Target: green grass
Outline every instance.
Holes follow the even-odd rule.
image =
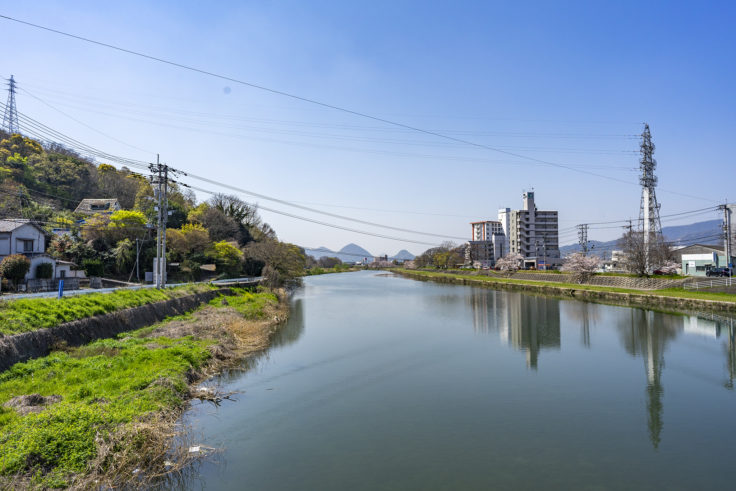
[[[9,335],[32,331],[37,329],[53,327],[62,323],[164,300],[206,289],[211,287],[201,285],[190,285],[171,289],[159,290],[152,288],[136,290],[121,290],[110,293],[96,293],[60,298],[38,298],[11,300],[0,301],[0,334]]]
[[[413,274],[429,277],[446,277],[460,279],[470,279],[480,282],[514,284],[523,285],[546,286],[551,289],[556,288],[568,288],[579,290],[624,293],[632,294],[702,300],[711,300],[731,302],[736,302],[736,294],[714,292],[710,293],[693,291],[676,288],[657,290],[640,290],[600,286],[572,283],[550,282],[530,280],[520,280],[495,276],[473,276],[457,274],[424,271],[398,270]]]
[[[85,473],[89,462],[97,456],[96,437],[107,438],[121,425],[131,424],[145,415],[172,411],[185,405],[188,384],[187,374],[202,367],[211,357],[208,347],[213,341],[195,340],[189,337],[173,339],[150,336],[153,329],[168,322],[192,319],[192,314],[183,314],[158,324],[120,335],[114,339],[100,340],[78,348],[55,352],[46,357],[15,365],[0,375],[0,489],[3,476],[10,478],[15,475],[34,475],[33,484],[42,488],[64,487],[69,485],[73,476]],[[236,296],[220,296],[210,304],[221,307],[223,297],[230,306],[249,319],[264,318],[266,306],[278,303],[278,298],[270,292],[253,293],[242,289],[234,289]],[[21,416],[15,410],[1,406],[15,396],[36,393],[46,396],[59,395],[63,399],[40,413]],[[130,441],[128,446],[145,445],[145,442]]]
[[[346,265],[338,265],[332,268],[325,268],[317,267],[306,269],[304,275],[306,276],[310,276],[326,274],[348,272],[353,271],[357,271],[363,268],[359,268],[351,265]]]
[[[227,306],[236,310],[247,319],[262,319],[266,314],[265,307],[269,305],[274,305],[278,304],[278,297],[272,293],[266,292],[255,293],[244,289],[234,288],[235,296],[220,296],[210,301],[210,305],[218,307],[222,306],[223,299],[227,300]]]
[[[205,342],[185,338],[179,339],[127,337],[123,339],[102,340],[68,352],[58,352],[44,358],[17,364],[0,375],[0,405],[15,396],[36,393],[46,396],[61,395],[63,400],[40,413],[21,416],[11,409],[0,407],[0,475],[38,474],[37,484],[44,487],[62,484],[73,474],[84,472],[88,462],[96,456],[95,436],[106,437],[118,424],[130,422],[148,413],[180,406],[187,388],[186,372],[204,365],[210,355]]]

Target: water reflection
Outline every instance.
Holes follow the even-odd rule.
[[[573,301],[575,302],[563,302],[564,312],[567,318],[580,322],[580,334],[581,344],[587,348],[591,348],[590,328],[598,323],[600,319],[600,305],[587,302]]]
[[[542,349],[560,349],[560,319],[559,300],[551,298],[524,295],[514,292],[503,292],[474,290],[468,298],[472,305],[475,331],[484,333],[497,332],[502,340],[517,349],[526,352],[527,367],[537,370],[539,355]]]
[[[723,385],[732,391],[736,377],[736,323],[733,318],[710,314],[674,315],[640,309],[619,310],[600,305],[583,302],[562,302],[556,299],[525,295],[519,293],[481,290],[474,290],[467,298],[472,307],[474,331],[482,333],[497,333],[501,340],[514,348],[526,352],[527,367],[538,370],[540,352],[545,349],[561,349],[560,318],[560,303],[564,306],[565,322],[572,321],[579,323],[581,344],[586,348],[591,349],[591,327],[599,323],[605,309],[616,317],[615,321],[623,347],[631,356],[642,359],[646,379],[645,400],[649,438],[655,449],[659,447],[664,423],[664,389],[662,379],[668,345],[682,333],[704,335],[714,338],[727,337],[724,345],[727,379]]]
[[[271,342],[271,347],[278,347],[287,346],[296,342],[304,334],[304,319],[305,315],[304,310],[304,299],[300,298],[292,302],[288,320],[286,324],[277,330],[273,335]]]

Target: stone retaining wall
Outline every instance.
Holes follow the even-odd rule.
[[[704,310],[710,312],[721,312],[736,313],[736,302],[695,299],[672,297],[642,293],[631,293],[591,290],[586,290],[541,283],[535,284],[520,284],[476,278],[471,276],[460,278],[445,276],[426,276],[418,273],[403,271],[395,271],[395,273],[417,280],[485,287],[500,290],[520,291],[530,293],[556,296],[561,298],[570,297],[577,299],[593,301],[618,305],[647,307],[680,311]]]
[[[604,286],[618,288],[645,290],[651,290],[682,287],[684,283],[690,281],[690,279],[646,278],[619,276],[593,276],[590,280],[584,283],[588,285]],[[519,271],[508,276],[504,276],[494,273],[488,273],[483,276],[525,280],[551,282],[560,283],[576,283],[572,279],[572,275],[568,273],[536,273]]]
[[[0,372],[6,370],[16,363],[48,355],[54,346],[64,342],[69,346],[80,346],[98,339],[113,337],[120,333],[137,329],[162,321],[167,317],[184,314],[195,309],[200,305],[211,300],[221,294],[232,295],[231,288],[221,288],[149,304],[65,323],[57,326],[0,338]]]

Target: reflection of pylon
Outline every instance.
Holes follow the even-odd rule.
[[[8,82],[9,92],[7,104],[6,104],[3,117],[3,127],[9,134],[20,133],[15,99],[16,85],[12,74]]]
[[[646,269],[649,273],[652,267],[650,259],[650,254],[653,246],[661,240],[661,224],[659,214],[659,205],[657,201],[655,190],[657,183],[657,178],[654,173],[656,166],[656,161],[653,157],[655,147],[652,141],[649,126],[645,123],[640,146],[641,155],[640,166],[642,173],[640,180],[642,187],[642,193],[640,209],[640,225],[643,236],[646,259]]]

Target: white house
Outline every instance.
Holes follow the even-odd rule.
[[[28,220],[18,219],[2,219],[0,222],[0,261],[9,255],[16,254],[22,254],[29,258],[31,262],[31,266],[25,279],[35,279],[38,265],[44,263],[51,263],[54,268],[54,278],[56,275],[56,261],[45,253],[45,237],[43,231],[40,226]]]

